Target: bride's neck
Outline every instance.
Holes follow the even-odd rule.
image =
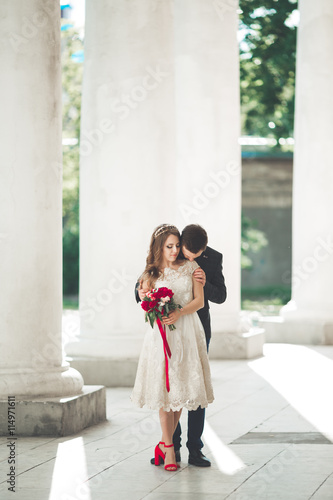
[[[166,267],[173,268],[178,267],[179,265],[179,261],[178,259],[175,261],[163,261],[163,263],[161,265],[161,270],[163,273],[163,271]]]
[[[161,265],[161,269],[162,271],[167,267],[171,267],[172,265],[171,261],[163,261]]]

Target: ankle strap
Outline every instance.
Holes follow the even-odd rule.
[[[175,444],[168,445],[164,444],[164,445],[166,448],[171,447],[175,446],[173,445]]]

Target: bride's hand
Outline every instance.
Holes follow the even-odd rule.
[[[143,281],[142,278],[139,282],[138,294],[141,301],[143,300],[146,295],[146,293],[150,290],[146,287],[143,287]]]
[[[171,312],[168,316],[164,316],[162,317],[164,326],[165,325],[169,325],[173,324],[179,319],[181,315],[181,311],[179,309],[175,309],[177,310]]]
[[[143,300],[147,293],[148,291],[149,293],[149,289],[142,289],[144,288],[140,289],[139,288],[138,293],[139,297],[141,301]]]

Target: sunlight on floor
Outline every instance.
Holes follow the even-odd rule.
[[[58,445],[57,455],[54,469],[52,477],[52,481],[49,500],[58,500],[62,498],[84,498],[84,500],[91,500],[90,490],[87,483],[81,484],[87,479],[87,467],[84,444],[82,436],[74,439],[69,439]]]
[[[220,471],[228,475],[233,475],[238,471],[246,467],[240,458],[226,445],[225,445],[214,431],[206,420],[203,436],[205,443],[210,449],[213,455],[217,465]]]
[[[306,346],[285,344],[265,345],[265,357],[247,363],[251,369],[263,378],[290,403],[293,408],[324,435],[333,442],[333,399],[332,395],[333,361],[325,356]]]

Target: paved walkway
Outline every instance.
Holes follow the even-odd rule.
[[[281,344],[266,344],[264,357],[250,361],[211,361],[216,401],[208,408],[204,437],[206,454],[212,461],[212,468],[202,469],[188,465],[186,447],[182,448],[182,466],[175,474],[149,464],[153,449],[159,438],[159,425],[155,412],[134,408],[129,400],[131,389],[117,388],[107,390],[108,420],[79,434],[64,438],[19,438],[16,445],[18,474],[15,494],[7,491],[6,476],[8,471],[6,438],[0,438],[0,500],[106,500],[115,499],[128,500],[201,499],[256,500],[266,499],[297,500],[333,500],[333,346],[300,346]],[[182,425],[186,428],[186,411],[182,417]]]

